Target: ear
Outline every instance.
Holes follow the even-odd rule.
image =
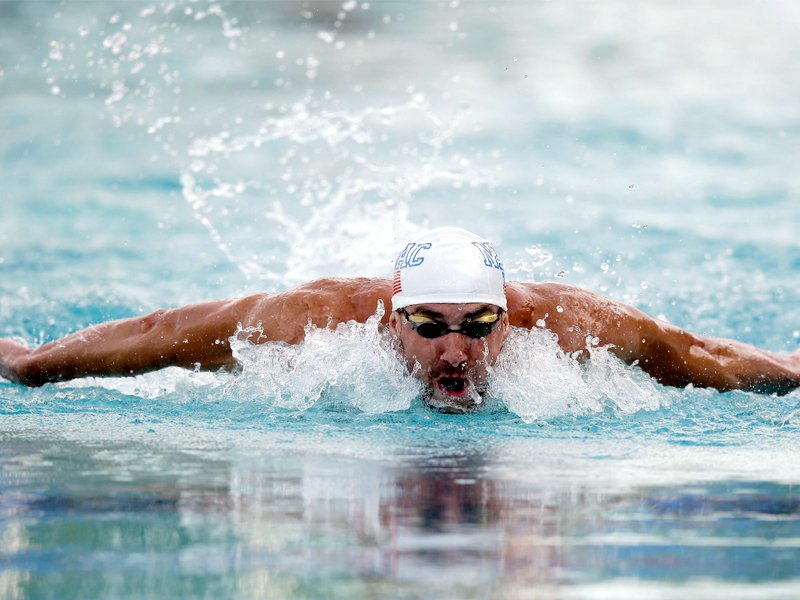
[[[507,311],[503,311],[500,318],[500,324],[503,340],[504,341],[510,331],[510,323]]]
[[[398,334],[399,320],[398,312],[394,311],[390,313],[388,324],[390,333],[395,336],[399,335]]]

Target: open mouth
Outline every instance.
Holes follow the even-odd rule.
[[[468,379],[461,377],[442,377],[437,382],[437,386],[445,393],[449,395],[461,397],[466,393],[468,385]]]

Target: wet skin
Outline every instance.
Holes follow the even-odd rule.
[[[542,327],[553,333],[564,353],[586,360],[588,338],[629,364],[635,364],[663,384],[679,387],[689,385],[715,388],[721,391],[738,389],[770,394],[785,394],[800,387],[800,349],[786,355],[775,354],[738,341],[694,334],[623,304],[579,288],[553,283],[508,282],[505,289],[509,310],[486,338],[474,340],[455,332],[433,339],[422,338],[399,312],[382,315],[381,324],[389,326],[412,372],[430,387],[430,400],[450,406],[473,407],[486,380],[488,367],[495,362],[511,326],[526,329]],[[321,279],[278,293],[256,294],[242,298],[205,302],[177,308],[159,310],[146,315],[98,324],[32,349],[13,341],[0,339],[0,378],[31,386],[89,376],[128,376],[172,366],[213,371],[238,367],[228,342],[238,329],[257,327],[262,332],[253,343],[281,342],[293,344],[303,342],[307,326],[332,327],[351,321],[362,323],[374,315],[378,306],[391,306],[392,281],[387,279]],[[408,313],[424,308],[432,312],[427,317],[444,322],[451,328],[459,328],[475,310],[498,308],[484,304],[436,305],[405,307]]]
[[[509,331],[508,313],[501,311],[499,322],[485,338],[471,338],[456,331],[431,339],[425,338],[415,332],[410,321],[401,311],[394,311],[389,318],[389,328],[397,343],[410,371],[426,385],[428,402],[436,408],[458,411],[468,410],[480,403],[482,394],[486,386],[489,368],[497,360]],[[405,309],[409,315],[424,316],[448,325],[450,329],[456,330],[469,321],[488,314],[496,314],[500,311],[497,306],[486,304],[437,304],[410,305]]]

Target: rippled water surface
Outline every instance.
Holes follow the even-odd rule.
[[[457,2],[0,2],[0,334],[33,346],[94,323],[202,300],[282,289],[318,276],[387,275],[404,238],[427,226],[464,226],[494,240],[513,279],[559,281],[595,290],[694,331],[744,340],[780,353],[800,348],[800,180],[796,169],[800,131],[800,11],[788,2]],[[87,379],[29,390],[0,381],[0,598],[796,598],[800,592],[800,427],[797,392],[781,397],[663,387],[597,348],[586,366],[564,359],[546,333],[515,331],[492,378],[491,395],[474,415],[443,415],[427,409],[375,322],[313,332],[300,347],[235,347],[244,371],[238,376],[168,370],[128,379]]]

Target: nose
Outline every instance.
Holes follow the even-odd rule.
[[[467,348],[468,338],[462,335],[452,333],[442,336],[440,339],[441,348],[440,353],[441,360],[446,362],[453,366],[458,366],[467,361],[468,357]]]

